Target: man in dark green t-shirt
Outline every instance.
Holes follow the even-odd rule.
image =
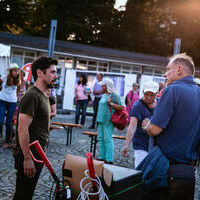
[[[47,57],[41,57],[33,62],[32,67],[32,72],[35,82],[33,86],[27,90],[20,103],[18,121],[18,127],[16,137],[16,146],[14,149],[13,153],[15,160],[15,167],[17,171],[16,185],[16,189],[15,194],[13,200],[31,200],[41,171],[43,166],[42,164],[34,163],[28,151],[29,144],[38,139],[44,151],[47,144],[49,135],[50,113],[50,107],[48,97],[45,96],[44,92],[49,88],[53,87],[57,78],[56,67],[58,61]],[[38,158],[37,152],[33,152],[35,157]]]

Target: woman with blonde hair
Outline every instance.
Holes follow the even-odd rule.
[[[11,140],[11,131],[12,125],[11,127],[12,120],[17,104],[17,86],[20,84],[19,69],[18,65],[15,63],[11,63],[8,70],[9,71],[7,76],[3,76],[1,79],[2,83],[2,89],[0,92],[0,136],[2,136],[3,126],[5,115],[6,114],[6,138],[4,143],[3,144],[3,148],[7,148],[12,147]]]

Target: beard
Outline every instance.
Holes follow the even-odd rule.
[[[54,88],[56,81],[57,80],[53,80],[51,83],[47,83],[47,89],[51,89]]]
[[[55,87],[54,86],[53,84],[47,84],[47,89],[51,89]]]

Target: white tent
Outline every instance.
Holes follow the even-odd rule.
[[[9,65],[10,57],[10,50],[11,50],[10,46],[6,46],[6,45],[0,43],[0,75],[3,75],[7,73],[7,69]]]

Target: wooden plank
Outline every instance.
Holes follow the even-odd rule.
[[[83,132],[82,133],[82,134],[90,136],[97,136],[97,132],[93,132],[85,131]],[[112,137],[115,139],[121,139],[126,140],[126,136],[113,135]]]
[[[56,130],[54,129],[59,130],[63,129],[63,127],[59,126],[50,126],[50,131],[52,130]]]
[[[58,125],[62,126],[75,127],[82,127],[82,125],[80,124],[64,123],[62,122],[52,122],[52,125]]]

